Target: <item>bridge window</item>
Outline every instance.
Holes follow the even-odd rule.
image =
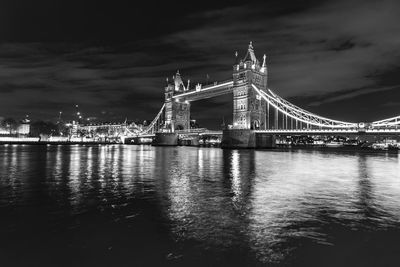
[[[247,107],[247,101],[244,99],[240,100],[239,99],[236,103],[235,108],[239,110],[245,110]]]
[[[237,96],[242,96],[246,95],[246,91],[242,90],[237,92]]]

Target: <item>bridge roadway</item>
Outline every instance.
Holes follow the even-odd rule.
[[[209,130],[204,128],[201,128],[197,129],[191,129],[190,131],[178,130],[175,132],[179,135],[201,135],[199,136],[206,135],[222,135],[222,131],[217,131]],[[155,136],[155,134],[146,134],[140,135],[140,134],[132,137],[139,137],[150,138]]]
[[[255,130],[254,133],[263,133],[279,135],[290,134],[300,135],[325,134],[340,134],[363,135],[365,134],[370,135],[396,135],[396,134],[400,135],[400,129],[368,129],[364,130],[350,129],[269,129],[267,130]],[[218,131],[208,130],[204,128],[198,129],[192,129],[189,131],[176,131],[177,134],[182,135],[222,135],[223,131]],[[154,137],[156,134],[146,134],[144,135],[138,135],[138,137]]]
[[[186,130],[179,130],[175,132],[179,135],[201,135],[199,136],[207,135],[222,135],[222,131],[217,131],[209,130],[205,128],[200,128],[196,129],[192,129],[188,131]]]
[[[363,130],[355,129],[269,129],[267,130],[255,130],[256,133],[267,133],[280,135],[285,134],[309,134],[307,135],[314,134],[349,134],[356,135],[354,134],[365,135],[363,134],[372,135],[387,135],[400,134],[400,129],[367,129]]]

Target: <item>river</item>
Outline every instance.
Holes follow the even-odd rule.
[[[0,145],[0,266],[395,266],[400,254],[400,160],[398,153],[330,150],[225,150],[217,148],[136,146],[130,145],[104,145],[94,146],[72,145]]]

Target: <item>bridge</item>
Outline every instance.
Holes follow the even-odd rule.
[[[280,135],[335,134],[358,135],[381,135],[400,136],[400,116],[393,117],[371,122],[349,122],[332,119],[312,113],[293,104],[281,97],[268,86],[268,71],[265,54],[260,62],[256,56],[251,41],[244,57],[240,58],[236,51],[232,79],[215,83],[205,86],[198,84],[191,87],[188,79],[186,86],[178,70],[171,83],[167,78],[167,84],[164,91],[165,100],[160,110],[152,122],[135,136],[139,137],[155,137],[155,144],[162,145],[174,145],[180,137],[212,134],[207,129],[192,129],[190,125],[190,111],[191,103],[199,100],[227,94],[233,94],[233,125],[223,131],[213,131],[213,135],[222,135],[222,145],[226,147],[270,147],[274,146],[276,136]]]

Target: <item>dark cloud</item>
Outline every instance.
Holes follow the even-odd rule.
[[[351,99],[364,95],[368,95],[372,93],[385,93],[385,91],[398,89],[400,88],[400,84],[398,85],[390,86],[386,87],[370,88],[364,88],[348,91],[350,92],[335,93],[329,96],[329,95],[324,96],[323,99],[318,101],[309,103],[309,106],[319,106],[327,103],[334,102],[338,102],[345,99]],[[379,105],[379,103],[376,104]]]
[[[31,116],[53,118],[60,109],[71,115],[76,103],[89,116],[107,119],[131,117],[147,119],[156,114],[162,103],[165,78],[170,77],[179,69],[185,80],[191,79],[191,84],[205,82],[207,73],[213,82],[231,78],[232,72],[233,54],[237,50],[242,57],[249,41],[253,41],[258,58],[266,52],[269,66],[269,85],[276,92],[313,111],[339,118],[346,119],[347,112],[331,105],[345,105],[349,100],[357,103],[363,121],[388,114],[396,116],[398,106],[383,98],[380,104],[370,100],[378,94],[391,94],[400,85],[400,25],[399,20],[400,4],[396,1],[355,1],[218,1],[184,5],[173,2],[161,3],[157,9],[153,3],[126,4],[85,1],[45,1],[37,4],[22,0],[19,4],[5,1],[0,4],[0,37],[3,41],[0,45],[0,116],[20,116],[28,112]],[[228,96],[193,103],[193,115],[210,127],[219,127],[220,119],[213,122],[214,114],[223,114],[227,116],[231,113],[231,100]],[[370,108],[373,103],[378,110]]]
[[[394,107],[399,108],[400,106],[400,102],[389,101],[389,102],[383,104],[382,106],[385,107]]]

